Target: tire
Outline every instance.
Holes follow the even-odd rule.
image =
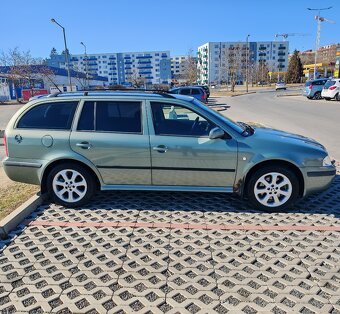
[[[89,171],[80,165],[70,162],[58,165],[51,170],[47,178],[47,190],[49,195],[54,202],[63,206],[72,208],[81,206],[89,202],[95,191],[95,183]]]
[[[295,203],[299,195],[299,184],[298,179],[294,172],[287,168],[279,166],[266,166],[253,173],[249,180],[248,185],[247,193],[249,201],[258,209],[268,211],[278,211],[283,210]],[[276,184],[271,182],[276,176]],[[279,193],[282,191],[285,195]]]
[[[338,101],[340,101],[340,95],[338,92],[335,96],[335,100]]]
[[[330,101],[332,99],[330,98],[323,98],[327,101]]]
[[[317,100],[322,99],[321,94],[321,92],[316,92],[313,97],[314,100]]]

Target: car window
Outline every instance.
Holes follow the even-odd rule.
[[[176,104],[163,103],[159,102],[151,102],[154,126],[156,135],[183,136],[188,136],[197,137],[208,136],[210,132],[216,125],[190,109]]]
[[[330,80],[326,82],[325,87],[327,88],[335,84],[337,82],[335,81]]]
[[[75,111],[79,101],[69,101],[67,102],[62,102],[46,103],[35,106],[26,113],[24,115],[19,121],[17,125],[18,128],[43,129],[69,130],[71,127]]]
[[[98,131],[112,132],[127,133],[142,133],[141,120],[141,103],[139,102],[106,101],[99,101],[95,103],[95,111],[96,115],[95,122],[95,130]]]
[[[190,95],[190,89],[188,88],[183,88],[185,89],[180,89],[180,94],[185,95]]]
[[[200,95],[200,90],[198,89],[192,89],[192,95]]]
[[[170,91],[172,92],[170,93],[178,94],[179,93],[179,89],[175,89]]]
[[[79,119],[78,124],[77,130],[84,131],[91,131],[95,130],[94,121],[94,102],[92,101],[88,101],[84,103],[81,114]]]

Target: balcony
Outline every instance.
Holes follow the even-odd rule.
[[[152,72],[150,71],[140,71],[139,74],[144,74],[142,75],[147,74],[152,74]]]
[[[266,56],[266,53],[259,53],[259,55],[260,57],[265,56]]]
[[[285,62],[285,59],[279,59],[276,61],[281,62]]]
[[[132,64],[132,61],[125,61],[124,63],[125,65],[130,64]]]
[[[144,77],[147,79],[153,79],[153,76],[146,76],[148,77]]]
[[[131,59],[131,57],[129,56],[125,56],[124,59]]]
[[[111,56],[110,58],[109,56],[109,60],[116,60],[116,57]]]
[[[137,56],[136,59],[148,59],[152,58],[152,56]]]
[[[146,65],[144,66],[139,66],[136,68],[141,69],[151,69],[154,67],[150,65]]]
[[[278,56],[285,56],[285,52],[280,52],[279,51]]]
[[[287,47],[281,46],[277,48],[280,50],[285,50],[286,48]]]
[[[266,47],[259,47],[259,50],[266,50]]]
[[[151,64],[151,60],[147,60],[149,61],[139,61],[138,64]]]
[[[108,65],[116,65],[116,62],[109,62]]]

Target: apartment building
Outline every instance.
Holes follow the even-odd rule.
[[[143,78],[146,84],[169,84],[171,80],[171,70],[170,51],[153,51],[151,52],[136,52],[114,53],[109,53],[87,54],[72,54],[70,57],[70,67],[77,71],[88,73],[89,76],[96,75],[107,77],[109,85],[120,84],[127,84],[132,76]],[[60,61],[60,55],[52,55],[48,62],[54,62],[54,66],[56,58]],[[60,62],[59,65],[61,68],[65,68],[65,62]]]
[[[260,63],[265,64],[269,71],[273,73],[277,72],[282,73],[286,72],[288,68],[288,51],[289,43],[286,41],[265,41],[261,42],[248,42],[248,47],[246,42],[209,42],[199,47],[198,48],[198,61],[197,65],[198,73],[198,83],[203,84],[217,84],[222,81],[229,82],[230,69],[235,66],[235,63],[238,63],[237,81],[243,81],[244,79],[246,63],[247,57],[249,67]]]

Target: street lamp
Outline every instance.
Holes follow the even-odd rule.
[[[70,73],[69,57],[68,52],[66,39],[65,28],[61,25],[53,18],[52,17],[51,22],[56,24],[60,27],[62,28],[63,32],[64,41],[65,51],[65,56],[67,67],[68,77],[70,89],[71,92],[72,90],[72,85]]]
[[[322,21],[326,20],[320,17],[320,11],[327,10],[331,9],[333,7],[331,6],[332,7],[322,8],[307,8],[308,10],[313,11],[318,11],[318,15],[314,18],[317,19],[317,27],[316,46],[315,51],[314,70],[314,80],[316,77],[316,72],[317,56],[317,52],[319,48],[320,42],[321,23],[321,21]]]
[[[249,39],[250,35],[248,34],[246,38],[246,91],[248,94],[248,63],[249,55],[248,57],[249,43]]]
[[[88,60],[86,46],[83,42],[80,42],[81,45],[84,46],[85,52],[85,56],[84,54],[85,60],[85,66],[86,80],[86,84],[87,86],[85,87],[89,88],[88,72]]]

